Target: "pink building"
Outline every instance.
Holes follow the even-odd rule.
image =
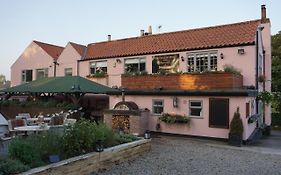
[[[64,47],[49,44],[37,41],[32,41],[31,43],[24,51],[16,61],[11,67],[11,85],[14,86],[44,77],[62,76],[69,75],[77,75],[77,61],[80,60],[86,50],[85,46],[70,42]]]
[[[60,51],[56,59],[49,55],[34,42],[25,50],[23,54],[11,68],[12,80],[12,85],[20,84],[24,80],[23,70],[35,70],[45,67],[55,66],[58,68],[49,70],[48,76],[53,76],[56,70],[58,76],[68,75],[71,67],[73,75],[79,75],[108,86],[120,88],[120,93],[109,93],[110,98],[109,107],[118,111],[124,116],[130,115],[121,110],[138,109],[146,113],[141,115],[143,129],[159,132],[198,136],[221,138],[228,138],[229,125],[235,111],[239,107],[244,129],[243,140],[251,140],[256,130],[271,126],[271,116],[270,106],[263,105],[261,101],[257,100],[257,93],[263,91],[271,91],[271,44],[270,21],[266,16],[266,8],[262,5],[261,19],[254,20],[231,24],[166,33],[153,34],[151,29],[146,33],[142,30],[140,36],[136,37],[117,40],[111,40],[110,36],[108,41],[89,44],[87,47],[71,43],[67,44],[63,51],[61,47],[56,47]],[[191,117],[190,124],[168,124],[158,120],[162,113],[172,113]],[[126,106],[125,102],[134,103],[133,107]],[[44,66],[35,65],[36,62],[44,63]],[[259,82],[260,77],[264,77],[266,81]],[[111,125],[115,122],[104,119]],[[29,63],[24,61],[29,59],[33,60]],[[121,116],[114,113],[112,117]],[[45,58],[44,62],[37,60]],[[37,77],[33,75],[32,81]]]

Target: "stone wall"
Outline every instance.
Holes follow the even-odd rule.
[[[104,151],[99,153],[95,152],[75,157],[52,164],[42,167],[32,169],[26,172],[22,173],[22,175],[29,175],[33,174],[40,175],[49,175],[53,174],[58,175],[87,175],[94,172],[98,172],[101,170],[109,168],[114,164],[129,160],[135,158],[151,149],[151,140],[149,139],[145,140],[144,139],[133,142],[124,144],[109,148],[105,149]]]

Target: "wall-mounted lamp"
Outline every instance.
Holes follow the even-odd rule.
[[[119,58],[115,60],[117,61],[116,62],[119,64],[122,62]]]
[[[179,98],[175,97],[173,99],[173,107],[176,108],[178,107],[178,99]]]
[[[221,60],[222,59],[224,59],[224,56],[222,52],[220,55]]]
[[[181,56],[181,61],[184,62],[184,60],[185,60],[183,56]]]
[[[245,54],[245,50],[243,48],[239,48],[241,49],[238,49],[238,54],[241,55]]]

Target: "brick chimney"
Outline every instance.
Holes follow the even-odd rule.
[[[266,23],[267,22],[266,11],[266,6],[265,5],[261,5],[261,23]]]

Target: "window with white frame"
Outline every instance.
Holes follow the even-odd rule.
[[[202,117],[202,101],[196,100],[190,100],[189,103],[189,115],[192,117]]]
[[[34,71],[30,70],[22,70],[22,72],[21,76],[22,82],[28,82],[32,81],[33,77],[32,79],[32,72]]]
[[[44,68],[42,69],[36,69],[36,79],[42,79],[40,78],[48,77],[48,68]]]
[[[107,71],[107,61],[97,61],[93,62],[90,62],[90,74],[103,73],[105,73],[106,75]]]
[[[146,71],[146,62],[145,58],[132,58],[130,59],[125,59],[125,73],[133,73]]]
[[[197,53],[188,53],[187,56],[187,72],[197,72],[212,71],[216,71],[217,69],[217,52],[199,52]]]
[[[153,107],[152,105],[153,110],[153,114],[159,115],[163,113],[164,107],[164,100],[153,100]]]
[[[72,76],[72,68],[65,68],[64,71],[65,76]]]

